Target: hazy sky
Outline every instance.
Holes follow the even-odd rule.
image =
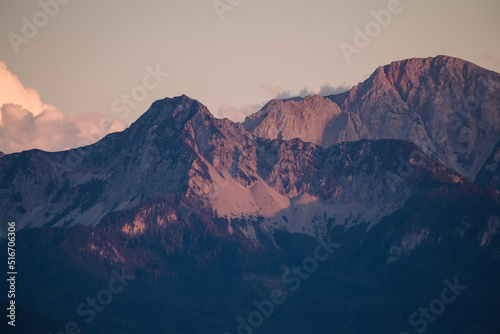
[[[441,54],[458,57],[500,73],[500,0],[400,0],[375,0],[327,0],[142,0],[31,0],[1,1],[0,5],[0,60],[6,64],[5,76],[16,75],[18,82],[11,84],[0,76],[0,103],[16,103],[24,106],[23,122],[19,123],[14,105],[3,109],[4,126],[0,128],[0,151],[25,149],[34,138],[15,145],[5,140],[7,120],[15,120],[18,127],[31,123],[40,125],[42,121],[35,110],[13,98],[9,88],[13,85],[32,87],[43,105],[48,105],[59,113],[45,118],[58,121],[58,127],[70,126],[75,131],[84,131],[80,120],[99,121],[103,113],[112,119],[119,117],[128,124],[134,121],[157,99],[185,94],[205,104],[215,116],[226,116],[238,120],[275,96],[295,95],[305,88],[311,93],[335,91],[337,87],[350,87],[365,79],[378,67],[400,59],[434,56]],[[370,42],[359,40],[355,43],[356,28],[368,29]],[[340,47],[343,42],[352,46],[350,57],[346,57]],[[390,16],[381,15],[382,24],[376,22],[371,12],[382,11]],[[117,122],[105,128],[110,131],[121,129],[124,125]],[[56,149],[58,145],[40,146],[47,149]],[[42,3],[46,4],[48,15],[43,12]],[[126,102],[124,95],[134,95]]]

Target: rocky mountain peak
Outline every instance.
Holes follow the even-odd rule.
[[[116,134],[115,138],[106,138],[94,145],[97,146],[113,146],[119,151],[125,150],[128,155],[131,152],[137,152],[136,158],[139,159],[145,151],[156,151],[158,146],[164,147],[169,146],[173,146],[178,147],[184,145],[180,142],[193,142],[194,132],[193,127],[210,129],[215,119],[205,106],[196,100],[192,99],[185,95],[173,98],[167,98],[154,102],[146,113],[145,113],[127,129],[123,133]]]
[[[326,97],[319,96],[284,100],[273,100],[257,113],[248,117],[244,123],[246,129],[255,135],[270,139],[289,139],[296,138],[326,147],[342,142],[364,139],[399,139],[409,141],[417,145],[430,156],[467,177],[474,179],[500,138],[500,74],[485,69],[461,59],[445,56],[432,57],[398,61],[380,67],[365,81],[355,86],[348,92]]]
[[[154,102],[148,111],[140,117],[137,121],[132,124],[131,128],[138,127],[163,127],[167,126],[176,128],[178,130],[184,127],[186,123],[197,115],[201,115],[204,117],[213,118],[213,117],[205,106],[196,100],[192,99],[185,95],[172,98],[167,98]]]
[[[341,111],[336,103],[328,99],[316,95],[314,96],[298,97],[285,100],[272,100],[262,108],[262,110],[246,118],[243,124],[247,130],[260,137],[271,139],[278,139],[287,140],[298,138],[308,142],[318,143],[322,140],[325,124],[327,124],[335,117],[340,115]]]

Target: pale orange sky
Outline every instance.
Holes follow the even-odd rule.
[[[55,106],[64,116],[93,112],[109,114],[112,119],[118,115],[128,124],[138,118],[157,99],[185,94],[205,104],[215,116],[230,116],[237,121],[277,95],[297,94],[306,87],[309,93],[318,92],[321,86],[337,87],[354,85],[363,80],[378,67],[400,59],[434,56],[441,54],[458,57],[500,73],[499,13],[500,0],[400,0],[382,0],[372,1],[350,0],[333,1],[329,0],[249,0],[239,1],[219,0],[220,14],[215,10],[213,0],[149,0],[143,1],[121,0],[44,0],[51,15],[45,23],[42,7],[38,1],[19,0],[0,3],[0,58],[23,85],[34,88],[44,103]],[[342,42],[354,46],[355,28],[365,29],[367,25],[372,27],[369,45],[362,47],[347,60],[340,47]],[[372,11],[379,12],[392,6],[394,10],[389,23],[375,27]],[[134,90],[137,98],[128,102],[128,113],[113,113],[124,105],[123,96],[131,94]],[[147,75],[156,69],[167,74],[155,81]],[[39,26],[36,32],[26,30],[26,20],[32,25],[37,20]],[[22,42],[12,36],[24,38]]]

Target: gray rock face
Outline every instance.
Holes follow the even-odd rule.
[[[245,128],[258,136],[273,139],[277,138],[286,139],[298,138],[326,147],[345,141],[355,141],[361,139],[398,139],[407,140],[416,144],[429,155],[451,168],[468,177],[474,179],[500,138],[500,75],[459,59],[443,56],[439,56],[435,58],[413,59],[396,62],[377,69],[370,78],[354,87],[348,92],[333,96],[323,97],[318,96],[270,102],[261,111],[248,117],[244,122]]]

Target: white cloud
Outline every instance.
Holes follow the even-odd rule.
[[[120,120],[116,120],[110,121],[104,114],[98,113],[90,113],[77,116],[66,117],[60,111],[54,110],[46,110],[35,116],[33,113],[19,105],[11,104],[4,104],[1,109],[0,113],[4,122],[0,127],[0,149],[6,153],[11,153],[36,148],[48,151],[58,151],[80,146],[92,144],[107,134],[118,131],[122,131],[125,127],[125,123]]]
[[[9,103],[20,105],[24,108],[31,111],[35,116],[46,110],[57,110],[54,106],[43,103],[37,91],[30,87],[25,87],[19,80],[17,76],[9,72],[4,62],[0,61],[0,106]],[[1,117],[0,119],[0,125],[1,123]]]
[[[316,95],[326,96],[333,95],[348,91],[350,87],[343,85],[335,87],[331,86],[328,84],[318,87],[311,89],[307,87],[302,89],[298,93],[294,93],[290,90],[286,90],[280,86],[271,87],[263,84],[261,84],[262,89],[265,91],[269,98],[274,99],[287,99],[295,97],[303,97],[307,96]]]
[[[24,86],[15,75],[8,71],[5,63],[0,61],[0,151],[11,153],[35,148],[50,151],[57,151],[91,144],[110,133],[125,130],[126,124],[119,119],[111,120],[102,113],[89,113],[76,116],[66,116],[52,105],[44,104],[36,90],[32,88]]]

